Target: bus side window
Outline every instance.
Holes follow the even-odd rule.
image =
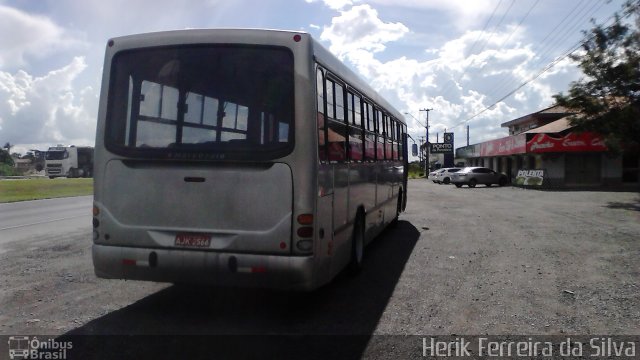
[[[344,122],[344,110],[343,87],[339,84],[330,79],[325,79],[326,89],[326,108],[327,112],[326,117],[327,123],[327,153],[329,162],[342,162],[346,161],[346,125]]]
[[[349,113],[349,159],[353,161],[360,162],[363,160],[363,137],[361,107],[361,100],[359,96],[349,93],[348,97]]]
[[[334,109],[334,82],[328,79],[326,79],[326,84],[325,88],[326,92],[326,114],[327,118],[332,119],[330,118],[335,118]]]
[[[327,162],[327,155],[325,143],[326,143],[325,122],[325,106],[324,81],[324,77],[321,69],[317,69],[317,90],[317,122],[318,144],[318,154],[320,162]]]
[[[406,129],[404,124],[399,124],[398,137],[399,137],[398,144],[399,160],[404,160],[404,149]]]
[[[375,134],[373,124],[373,110],[371,104],[364,102],[364,108],[365,110],[363,114],[365,118],[364,122],[365,128],[365,161],[375,161]]]
[[[395,119],[391,118],[390,117],[389,126],[390,124],[389,131],[390,137],[389,139],[391,151],[391,159],[393,160],[397,160],[397,142],[396,133],[396,123]]]
[[[391,119],[385,112],[384,116],[384,120],[385,148],[385,159],[389,160],[393,160],[392,151],[392,140],[391,123]]]
[[[344,95],[343,86],[335,82],[334,90],[335,96],[335,119],[341,121],[345,121],[345,110],[347,107],[344,103]]]
[[[328,127],[328,140],[329,148],[328,146],[329,158],[329,162],[342,162],[346,161],[346,145],[347,129],[344,123],[339,122],[334,120],[329,120]]]
[[[379,161],[384,160],[384,136],[383,132],[384,132],[382,120],[382,113],[376,109],[375,112],[375,119],[377,139],[376,142],[376,159]]]

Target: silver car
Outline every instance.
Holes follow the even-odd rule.
[[[482,167],[467,167],[451,175],[451,182],[459,188],[466,184],[467,185],[472,188],[479,184],[484,184],[488,187],[494,184],[501,186],[507,185],[508,180],[506,175],[496,172],[488,168]]]
[[[437,183],[438,179],[438,174],[444,170],[445,169],[438,169],[429,173],[428,178],[434,182],[435,183]]]
[[[454,172],[455,173],[463,169],[461,168],[457,168],[453,167],[455,168],[444,168],[439,171],[435,176],[434,182],[441,184],[449,184],[452,176]]]

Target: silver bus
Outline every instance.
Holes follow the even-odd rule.
[[[396,221],[406,202],[407,127],[401,114],[308,34],[288,31],[215,29],[174,31],[125,36],[107,41],[96,137],[92,259],[97,277],[180,283],[199,282],[219,285],[311,290],[327,283],[345,268],[360,269],[365,246],[390,224]]]

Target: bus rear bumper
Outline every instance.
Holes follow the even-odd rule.
[[[173,249],[154,249],[99,245],[93,244],[92,251],[94,269],[97,277],[108,279],[125,279],[177,283],[200,283],[224,286],[271,288],[308,291],[317,287],[313,278],[314,256],[283,256],[256,254],[228,253]]]

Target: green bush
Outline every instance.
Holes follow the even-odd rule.
[[[417,163],[410,163],[408,169],[408,177],[412,179],[419,178],[424,176],[424,172],[422,167]]]
[[[0,176],[15,176],[19,175],[18,171],[11,165],[4,163],[0,163]]]

